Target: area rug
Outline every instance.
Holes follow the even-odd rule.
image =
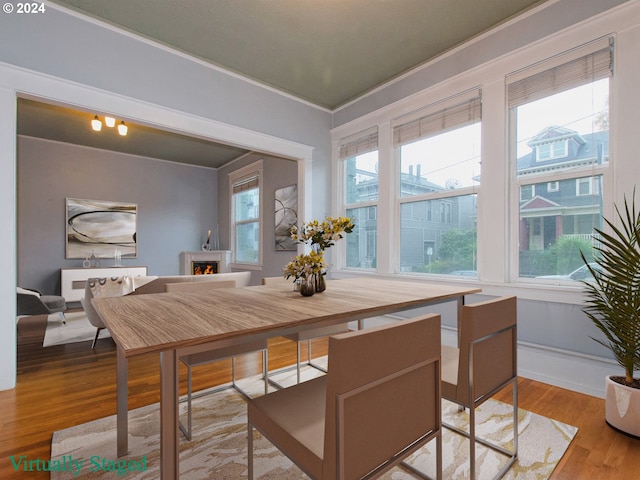
[[[159,478],[159,405],[155,404],[129,412],[129,456],[118,459],[116,455],[116,417],[112,416],[57,432],[53,434],[50,465],[61,470],[51,472],[51,480],[78,479],[109,479],[154,480]],[[247,445],[246,400],[232,388],[196,399],[193,408],[193,440],[189,442],[180,438],[180,478],[188,480],[214,479],[227,480],[247,478]],[[520,409],[519,414],[519,453],[517,462],[503,478],[509,479],[543,480],[549,477],[577,432],[577,428]],[[257,479],[284,480],[308,478],[271,444],[256,431],[254,445],[254,466]],[[511,406],[491,399],[483,405],[477,415],[477,433],[507,447],[511,447]],[[468,479],[468,443],[464,437],[443,429],[443,479]],[[477,446],[478,479],[491,479],[506,459],[490,450]],[[435,442],[431,442],[411,457],[409,462],[429,475],[435,475]],[[443,420],[460,425],[468,421],[468,413],[458,411],[456,405],[443,402]],[[383,476],[384,480],[416,479],[402,468],[394,468]],[[262,383],[243,387],[259,394]],[[184,415],[184,405],[180,406]]]
[[[79,312],[73,312],[65,313],[66,321],[66,325],[58,321],[59,316],[55,315],[55,320],[51,319],[47,322],[47,326],[43,342],[43,347],[72,343],[92,341],[96,332],[96,328],[89,321],[83,310]],[[99,338],[106,338],[110,337],[109,333],[107,329],[103,329],[100,333]]]

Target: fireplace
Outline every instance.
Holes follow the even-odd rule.
[[[180,253],[180,273],[183,275],[190,275],[213,274],[229,272],[230,257],[231,251],[186,251]]]
[[[191,275],[206,275],[215,274],[219,273],[219,261],[191,261]]]

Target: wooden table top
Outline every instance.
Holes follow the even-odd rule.
[[[477,288],[429,285],[407,281],[366,278],[353,278],[328,281],[326,291],[307,298],[293,291],[292,284],[282,284],[213,290],[207,293],[168,293],[95,298],[92,303],[120,349],[128,356],[192,346],[254,334],[264,334],[286,330],[341,323],[386,314],[479,292]]]

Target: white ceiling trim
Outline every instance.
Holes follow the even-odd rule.
[[[145,125],[251,150],[256,150],[293,159],[312,159],[313,147],[183,112],[163,107],[55,77],[0,62],[0,87],[15,91],[19,95],[38,100],[46,99],[51,102],[77,108],[82,110],[108,112],[120,117],[128,118],[133,122]]]

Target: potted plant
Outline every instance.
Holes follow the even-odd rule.
[[[599,343],[610,349],[619,365],[624,369],[625,376],[609,376],[606,380],[606,420],[609,425],[623,432],[640,438],[640,379],[634,378],[634,372],[640,369],[640,213],[635,210],[635,188],[631,205],[624,198],[624,212],[615,206],[617,223],[604,218],[605,224],[610,228],[610,234],[597,228],[593,229],[600,237],[600,244],[595,246],[596,259],[590,263],[582,256],[593,278],[583,281],[587,298],[583,311],[604,335],[605,339],[593,339]]]

